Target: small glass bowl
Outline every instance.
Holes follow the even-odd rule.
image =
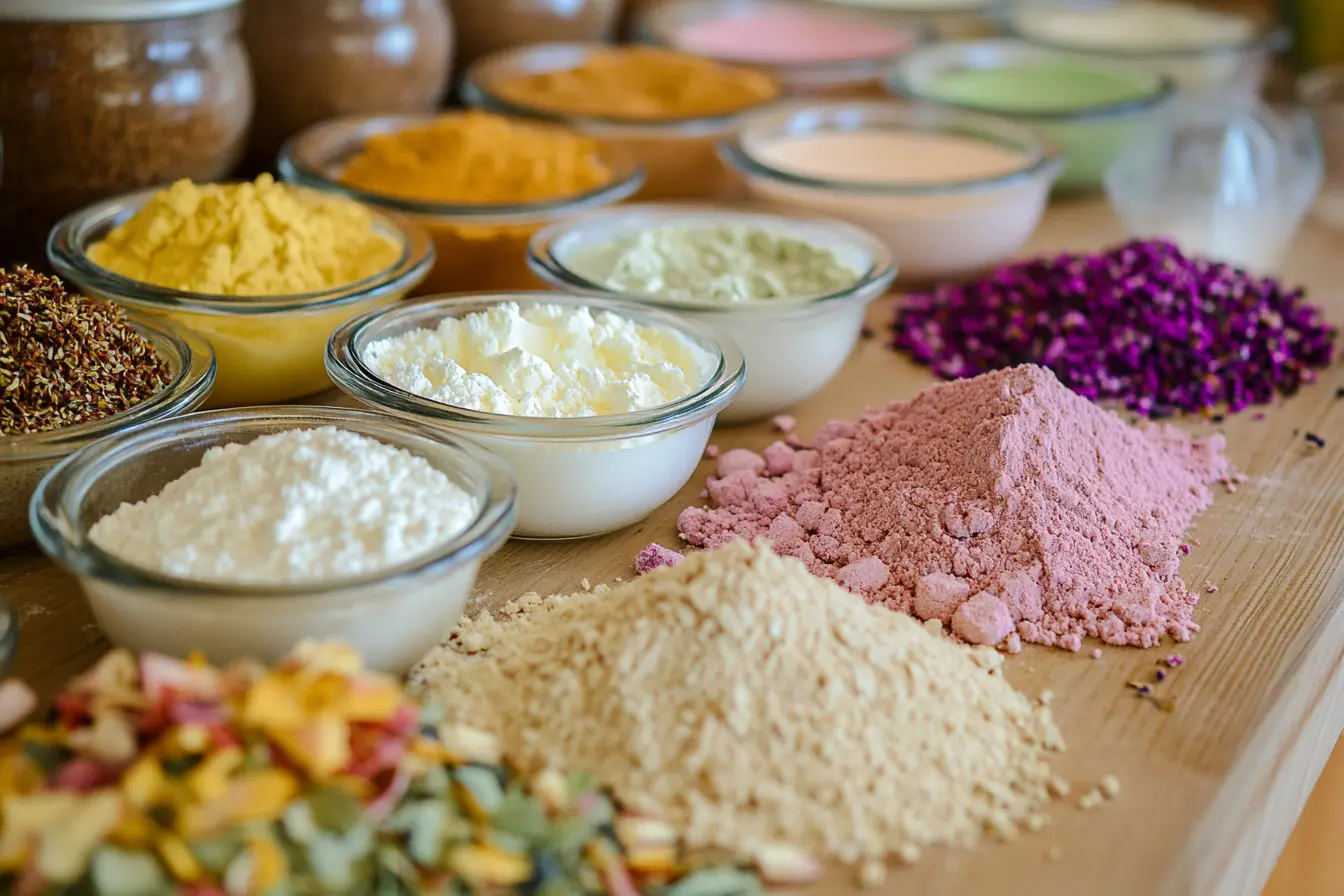
[[[1086,54],[1094,59],[1108,61],[1170,78],[1179,92],[1237,91],[1256,95],[1264,85],[1273,56],[1287,48],[1290,42],[1287,29],[1271,21],[1269,17],[1250,17],[1253,33],[1245,39],[1226,41],[1215,40],[1193,47],[1161,46],[1161,35],[1154,34],[1153,46],[1142,48],[1105,46],[1100,42],[1069,41],[1049,32],[1067,17],[1076,17],[1080,22],[1090,16],[1102,16],[1117,6],[1115,0],[1018,0],[1004,17],[1004,30],[1010,35],[1043,47]],[[1240,17],[1247,12],[1244,5],[1238,12],[1224,12],[1228,17]]]
[[[277,661],[304,638],[337,639],[357,649],[371,668],[401,674],[415,664],[461,616],[482,562],[506,541],[515,519],[515,488],[503,464],[474,446],[438,432],[365,411],[325,407],[251,408],[193,414],[128,431],[81,449],[51,472],[41,483],[30,504],[32,525],[40,548],[78,580],[102,629],[114,643],[136,650],[182,656],[199,649],[215,664],[246,656],[267,663]],[[214,446],[247,442],[269,433],[332,426],[354,432],[423,457],[478,501],[478,515],[465,531],[426,555],[373,574],[336,581],[282,585],[224,584],[181,578],[136,567],[101,549],[89,539],[89,528],[123,503],[144,500],[198,465],[204,453]]]
[[[423,426],[446,429],[473,440],[508,463],[520,488],[517,537],[539,539],[582,538],[613,531],[641,520],[672,497],[689,480],[701,458],[718,413],[730,404],[745,381],[745,366],[738,348],[703,325],[656,309],[599,297],[540,292],[517,292],[423,299],[373,311],[349,322],[333,334],[327,353],[328,370],[340,389],[367,406]],[[527,417],[492,414],[436,402],[404,391],[378,377],[362,360],[369,343],[418,329],[436,327],[442,320],[487,310],[507,301],[522,305],[559,304],[615,313],[643,324],[676,330],[717,359],[717,366],[703,385],[690,395],[651,409],[612,415],[566,418]]]
[[[638,121],[561,115],[549,111],[520,106],[498,97],[493,87],[501,81],[537,73],[569,70],[582,64],[590,54],[610,49],[602,44],[537,44],[509,50],[484,58],[469,68],[459,90],[465,103],[501,114],[526,117],[564,124],[601,141],[606,147],[640,160],[648,176],[639,194],[644,200],[696,199],[728,199],[740,197],[740,184],[723,168],[715,154],[716,141],[734,132],[744,113],[713,117],[659,121]]]
[[[128,321],[152,346],[169,367],[170,382],[154,396],[120,413],[79,425],[45,432],[17,435],[0,435],[0,550],[28,543],[32,537],[29,525],[28,504],[41,479],[62,460],[83,447],[128,428],[173,418],[193,411],[203,405],[210,393],[216,377],[216,360],[210,343],[198,334],[171,321],[130,311],[126,315]]]
[[[699,322],[730,339],[741,349],[749,372],[745,384],[730,406],[719,414],[720,423],[733,424],[756,420],[781,412],[818,392],[841,369],[858,339],[867,307],[889,289],[897,270],[888,249],[872,234],[838,221],[686,205],[632,205],[558,223],[537,234],[529,248],[529,261],[540,277],[561,291],[595,294],[662,308]],[[575,270],[570,261],[583,251],[650,228],[670,225],[748,227],[788,234],[832,249],[860,272],[853,283],[838,292],[727,304],[685,301],[659,296],[615,292]]]
[[[1302,76],[1297,83],[1297,99],[1312,115],[1321,141],[1325,165],[1324,182],[1314,210],[1314,217],[1333,229],[1344,231],[1344,65],[1333,65],[1314,70]]]
[[[1009,258],[1026,243],[1040,223],[1052,185],[1065,166],[1062,156],[1027,128],[1000,118],[948,108],[905,104],[898,101],[836,101],[796,102],[749,116],[736,136],[721,143],[720,151],[727,164],[743,177],[753,198],[771,207],[837,217],[874,232],[887,245],[900,268],[901,283],[966,276]],[[761,146],[815,134],[852,133],[867,131],[907,131],[979,139],[1022,152],[1022,167],[1004,175],[970,180],[939,182],[872,182],[817,178],[774,167],[758,158]],[[901,158],[892,158],[893,171],[900,169]]]
[[[331,388],[321,360],[326,339],[341,322],[362,311],[401,299],[423,279],[433,262],[434,249],[426,233],[409,221],[375,213],[375,227],[402,246],[398,260],[384,271],[354,283],[310,294],[256,297],[215,295],[180,291],[126,278],[91,261],[88,250],[138,211],[158,190],[153,188],[95,203],[61,220],[48,239],[48,256],[57,273],[87,295],[164,317],[195,330],[210,339],[218,361],[218,378],[208,406],[216,408],[282,402]]]
[[[358,190],[339,181],[345,166],[370,137],[433,122],[436,114],[342,118],[315,125],[288,141],[281,153],[278,167],[284,180],[353,198],[367,205],[412,219],[430,234],[436,247],[435,265],[420,287],[420,293],[467,292],[536,288],[537,283],[525,263],[526,246],[533,233],[547,223],[570,214],[619,202],[634,194],[643,183],[644,170],[620,152],[605,152],[603,160],[613,173],[612,180],[597,189],[571,197],[535,203],[462,205],[415,201]]]
[[[712,55],[722,63],[751,66],[767,71],[780,82],[786,94],[792,96],[869,97],[882,95],[881,80],[891,63],[929,38],[929,29],[917,23],[889,21],[833,4],[823,7],[815,3],[807,13],[821,20],[838,20],[888,32],[905,43],[900,50],[874,57],[853,57],[803,62],[772,62],[751,58],[738,51],[739,55]],[[640,40],[688,53],[708,55],[686,44],[680,35],[683,30],[701,23],[735,19],[749,19],[773,10],[796,11],[801,7],[795,0],[680,0],[676,3],[658,4],[649,8],[637,25]]]
[[[1055,186],[1058,191],[1098,191],[1105,172],[1139,128],[1175,91],[1170,79],[1148,72],[1136,72],[1096,61],[1085,55],[1047,49],[1012,38],[927,45],[904,56],[891,71],[886,82],[890,90],[910,100],[992,114],[1030,127],[1062,150],[1067,164]],[[995,70],[1053,62],[1070,64],[1083,69],[1114,75],[1143,86],[1143,95],[1132,100],[1048,111],[1012,108],[1002,103],[964,103],[940,98],[938,83],[943,77],[954,72],[972,70]]]

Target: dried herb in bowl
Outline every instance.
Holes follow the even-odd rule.
[[[200,662],[114,651],[57,697],[45,725],[31,725],[0,745],[0,892],[31,896],[59,893],[164,896],[417,896],[421,894],[528,893],[540,896],[711,896],[759,894],[762,880],[745,862],[684,852],[673,829],[653,818],[624,812],[586,774],[522,773],[504,760],[492,735],[444,724],[410,698],[396,680],[366,671],[348,647],[309,643],[272,670],[244,661],[219,670]],[[19,682],[0,683],[0,731],[17,724],[37,702]]]
[[[15,435],[50,431],[86,423],[119,413],[153,396],[167,385],[171,377],[167,363],[129,322],[119,308],[67,293],[61,281],[20,267],[11,272],[0,268],[0,434]]]

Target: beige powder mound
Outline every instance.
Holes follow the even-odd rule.
[[[497,732],[510,754],[523,764],[591,768],[628,804],[658,811],[683,828],[692,844],[749,851],[780,841],[848,862],[897,854],[910,858],[926,845],[975,843],[987,829],[1009,838],[1020,826],[1039,830],[1052,779],[1046,755],[1064,745],[1047,709],[1014,691],[998,672],[1000,656],[931,634],[908,616],[873,607],[832,582],[811,576],[800,561],[775,555],[766,545],[736,542],[713,552],[691,554],[678,566],[659,569],[619,588],[544,599],[531,594],[499,614],[467,621],[412,674],[453,718]]]

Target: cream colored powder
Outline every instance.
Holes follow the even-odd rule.
[[[714,552],[699,553],[612,590],[548,598],[528,595],[499,614],[467,621],[411,675],[449,714],[499,734],[506,750],[525,764],[593,768],[623,801],[664,813],[696,845],[714,844],[754,852],[765,844],[783,842],[847,862],[918,854],[930,844],[974,844],[987,830],[1006,838],[1039,819],[1054,782],[1046,756],[1064,745],[1047,709],[1016,693],[999,674],[1000,656],[931,634],[908,615],[873,606],[831,582],[812,577],[798,560],[776,556],[767,546],[738,541]]]

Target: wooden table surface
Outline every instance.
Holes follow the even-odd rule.
[[[1146,650],[1105,647],[1102,660],[1058,650],[1030,648],[1008,662],[1008,679],[1028,693],[1053,690],[1055,715],[1069,745],[1056,770],[1076,783],[1073,801],[1055,807],[1052,827],[1010,845],[988,844],[974,851],[934,851],[919,866],[894,873],[883,891],[895,894],[1120,894],[1259,894],[1344,724],[1344,563],[1344,403],[1335,397],[1344,384],[1344,367],[1336,366],[1319,383],[1256,419],[1249,411],[1226,422],[1230,457],[1250,480],[1233,494],[1221,494],[1191,533],[1202,542],[1183,563],[1183,574],[1197,589],[1207,578],[1221,588],[1201,601],[1196,618],[1205,629],[1190,644]],[[21,651],[14,670],[45,692],[91,664],[108,646],[73,582],[33,552],[0,558],[0,588],[21,621]],[[602,539],[552,544],[511,543],[484,567],[477,594],[492,605],[528,590],[571,590],[585,577],[596,583],[630,576],[632,556],[651,539],[675,546],[674,515],[704,486],[699,476],[672,502],[643,523]],[[880,336],[863,342],[834,383],[795,411],[805,438],[831,417],[854,417],[867,406],[912,396],[931,381],[927,373],[886,349]],[[1344,322],[1344,289],[1334,276],[1344,237],[1307,225],[1287,263],[1287,278],[1307,283],[1334,320]],[[1081,202],[1054,207],[1032,249],[1092,249],[1113,242],[1120,234],[1103,203]],[[1174,651],[1187,658],[1171,683],[1179,705],[1170,715],[1135,697],[1124,682],[1151,675],[1156,661]],[[1088,813],[1075,807],[1078,794],[1109,772],[1118,776],[1124,788],[1117,802]],[[717,432],[719,446],[760,448],[777,436],[766,424]],[[1326,439],[1325,449],[1310,451],[1302,435],[1310,430]],[[875,306],[871,321],[881,330],[889,313],[888,301]],[[1048,849],[1062,847],[1062,860],[1048,861]]]

